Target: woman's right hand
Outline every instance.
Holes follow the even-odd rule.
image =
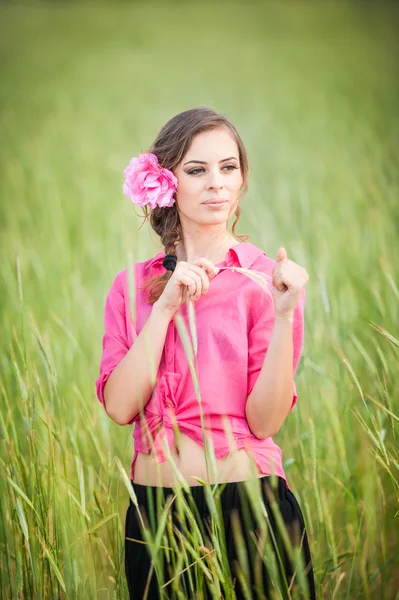
[[[154,306],[156,305],[172,317],[182,305],[189,299],[196,302],[200,297],[208,292],[210,281],[220,270],[208,259],[202,257],[191,262],[181,261],[177,262],[176,267],[166,285],[159,299],[155,302]]]

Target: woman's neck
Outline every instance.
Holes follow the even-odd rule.
[[[233,246],[239,243],[234,237],[229,234],[225,238],[220,241],[205,240],[202,244],[192,240],[187,241],[185,243],[179,243],[176,247],[176,253],[178,261],[192,262],[203,256],[215,264],[222,262],[225,258],[227,251]]]

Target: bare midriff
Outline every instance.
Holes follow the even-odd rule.
[[[170,449],[171,456],[181,474],[189,486],[202,485],[194,477],[198,477],[205,482],[212,483],[236,482],[250,479],[255,468],[256,477],[263,477],[264,475],[245,449],[237,449],[223,457],[214,459],[216,467],[214,476],[208,459],[209,478],[207,474],[207,468],[204,448],[187,435],[180,432],[178,449],[174,441]],[[157,464],[154,452],[148,454],[138,453],[134,468],[134,483],[153,486],[172,487],[177,479],[172,466],[168,460]]]

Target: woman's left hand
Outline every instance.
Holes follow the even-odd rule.
[[[293,317],[295,307],[299,299],[301,293],[309,278],[306,269],[287,258],[287,254],[284,247],[279,247],[277,254],[276,263],[273,269],[272,276],[275,316],[280,317]]]

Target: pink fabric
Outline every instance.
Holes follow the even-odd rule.
[[[263,440],[257,438],[251,433],[245,415],[245,404],[261,370],[274,324],[274,308],[272,302],[260,285],[242,273],[222,268],[234,266],[257,270],[271,275],[276,261],[250,242],[242,242],[229,249],[223,262],[218,263],[219,273],[211,280],[208,293],[195,302],[195,310],[198,341],[197,370],[206,435],[211,439],[217,458],[227,455],[231,449],[226,431],[226,426],[231,432],[235,448],[245,448],[253,453],[254,460],[264,474],[276,474],[284,478],[290,490],[283,468],[281,448],[270,437]],[[142,421],[139,414],[133,420],[134,453],[130,476],[134,481],[134,465],[138,452],[149,454],[151,447],[148,431],[152,436],[157,453],[157,463],[167,460],[161,443],[164,435],[170,448],[174,439],[173,422],[175,417],[181,432],[189,436],[199,444],[203,445],[199,406],[187,359],[173,319],[169,325],[154,392],[145,406]],[[105,330],[102,342],[102,356],[100,364],[100,375],[96,381],[97,397],[105,407],[103,388],[110,374],[132,345],[143,327],[152,309],[140,288],[142,277],[165,273],[162,263],[165,254],[161,250],[155,257],[135,264],[136,286],[136,320],[132,323],[129,310],[127,268],[116,275],[106,299],[104,321]],[[295,373],[302,350],[304,335],[304,311],[306,292],[304,287],[294,313],[293,336],[293,373]],[[179,310],[189,330],[186,305]],[[293,396],[291,411],[297,401],[296,386],[293,379]]]

